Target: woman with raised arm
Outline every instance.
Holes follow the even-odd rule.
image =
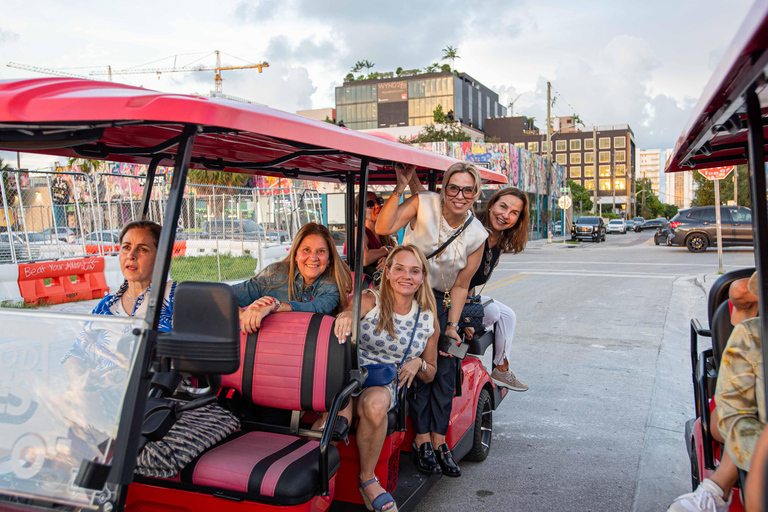
[[[352,410],[359,419],[356,437],[360,461],[359,485],[362,496],[370,510],[396,512],[397,507],[393,498],[379,483],[374,471],[387,433],[388,411],[397,406],[397,392],[404,385],[410,387],[416,376],[421,383],[433,380],[436,365],[438,329],[436,322],[436,306],[429,284],[426,259],[422,251],[412,244],[395,247],[386,259],[381,285],[377,288],[364,290],[361,301],[360,326],[358,345],[360,365],[385,364],[399,364],[397,377],[387,384],[365,387],[342,414],[350,421]],[[351,331],[352,319],[352,305],[339,315],[334,325],[335,333],[340,342],[345,342]]]
[[[450,166],[444,175],[440,194],[423,190],[398,205],[400,197],[414,177],[414,167],[396,168],[397,184],[394,191],[382,208],[376,226],[376,233],[390,235],[405,227],[404,242],[416,245],[427,255],[429,277],[438,307],[438,318],[442,332],[457,343],[462,342],[458,332],[458,324],[471,280],[480,265],[483,255],[483,244],[488,235],[482,224],[470,212],[480,192],[481,182],[478,170],[470,163],[460,162]],[[416,434],[413,449],[419,471],[431,474],[441,473],[451,477],[461,476],[461,471],[446,442],[456,378],[457,360],[448,354],[440,351],[435,377],[431,383],[417,383],[411,409],[411,416]]]
[[[346,265],[342,263],[329,230],[325,226],[315,223],[308,223],[299,230],[287,257],[283,260],[268,266],[258,275],[233,287],[237,295],[240,308],[241,329],[249,333],[255,332],[260,327],[262,319],[271,313],[291,311],[315,312],[327,315],[346,308],[348,295],[351,291],[351,275]]]
[[[495,192],[478,216],[488,233],[484,248],[483,261],[471,281],[469,294],[482,293],[482,289],[488,281],[502,253],[516,254],[524,250],[529,234],[529,206],[527,194],[513,186]],[[505,304],[483,296],[480,301],[484,306],[483,325],[487,327],[497,323],[494,344],[494,367],[491,376],[496,384],[515,391],[526,391],[529,387],[519,381],[509,367],[509,361],[516,320],[515,312]],[[469,339],[475,334],[471,328],[464,328]]]

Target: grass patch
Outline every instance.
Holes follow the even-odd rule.
[[[200,256],[198,257],[180,257],[172,259],[171,268],[171,278],[177,282],[190,281],[219,282],[217,256]],[[247,256],[233,256],[221,254],[218,258],[221,266],[221,281],[251,278],[257,265],[257,259]]]
[[[0,307],[4,308],[21,309],[36,309],[40,307],[48,306],[47,302],[42,302],[30,304],[25,303],[23,300],[19,301],[7,300],[0,302]]]

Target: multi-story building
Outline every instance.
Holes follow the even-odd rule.
[[[433,114],[438,105],[442,106],[443,112],[466,125],[483,131],[486,119],[506,116],[506,108],[500,104],[498,94],[465,73],[440,72],[390,78],[351,81],[336,89],[336,115],[339,123],[356,130],[413,126],[421,126],[433,123]]]
[[[666,192],[664,202],[675,205],[680,209],[690,208],[694,196],[695,188],[695,183],[693,179],[693,172],[678,172],[676,173],[670,173],[665,175]],[[671,150],[667,150],[670,157],[671,155]]]
[[[596,190],[597,201],[603,208],[614,209],[617,214],[623,211],[633,216],[635,208],[636,146],[633,133],[628,124],[578,128],[573,117],[563,118],[553,118],[553,126],[559,126],[560,130],[553,130],[551,154],[553,161],[567,168],[568,178],[590,190]],[[527,118],[521,116],[486,120],[485,131],[487,136],[499,137],[500,141],[510,143],[540,155],[548,156],[546,129],[535,129]]]

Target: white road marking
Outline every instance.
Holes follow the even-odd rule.
[[[621,265],[642,266],[663,266],[665,267],[674,266],[695,267],[693,266],[706,267],[712,267],[712,263],[652,263],[630,262],[604,261],[582,261],[560,260],[548,260],[544,261],[540,260],[528,260],[516,259],[513,261],[525,264],[540,264],[549,266],[557,264],[582,264],[605,265]],[[505,261],[496,267],[498,269],[504,269],[503,265],[510,262]],[[725,265],[726,267],[739,268],[744,268],[741,266],[733,266]],[[506,270],[515,270],[515,268],[509,268]]]
[[[683,274],[663,274],[641,273],[611,273],[595,272],[573,271],[541,271],[540,269],[534,270],[520,269],[515,269],[518,273],[522,273],[530,275],[559,275],[568,276],[591,277],[610,277],[633,278],[666,279],[676,279],[684,275],[689,275],[689,273]]]

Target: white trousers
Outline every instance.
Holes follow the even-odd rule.
[[[516,315],[512,309],[495,299],[492,302],[484,306],[484,312],[483,325],[488,327],[497,322],[497,327],[495,332],[494,351],[494,364],[498,365],[502,364],[505,358],[511,362],[511,348],[516,322]],[[485,303],[490,298],[482,295],[481,303]]]

